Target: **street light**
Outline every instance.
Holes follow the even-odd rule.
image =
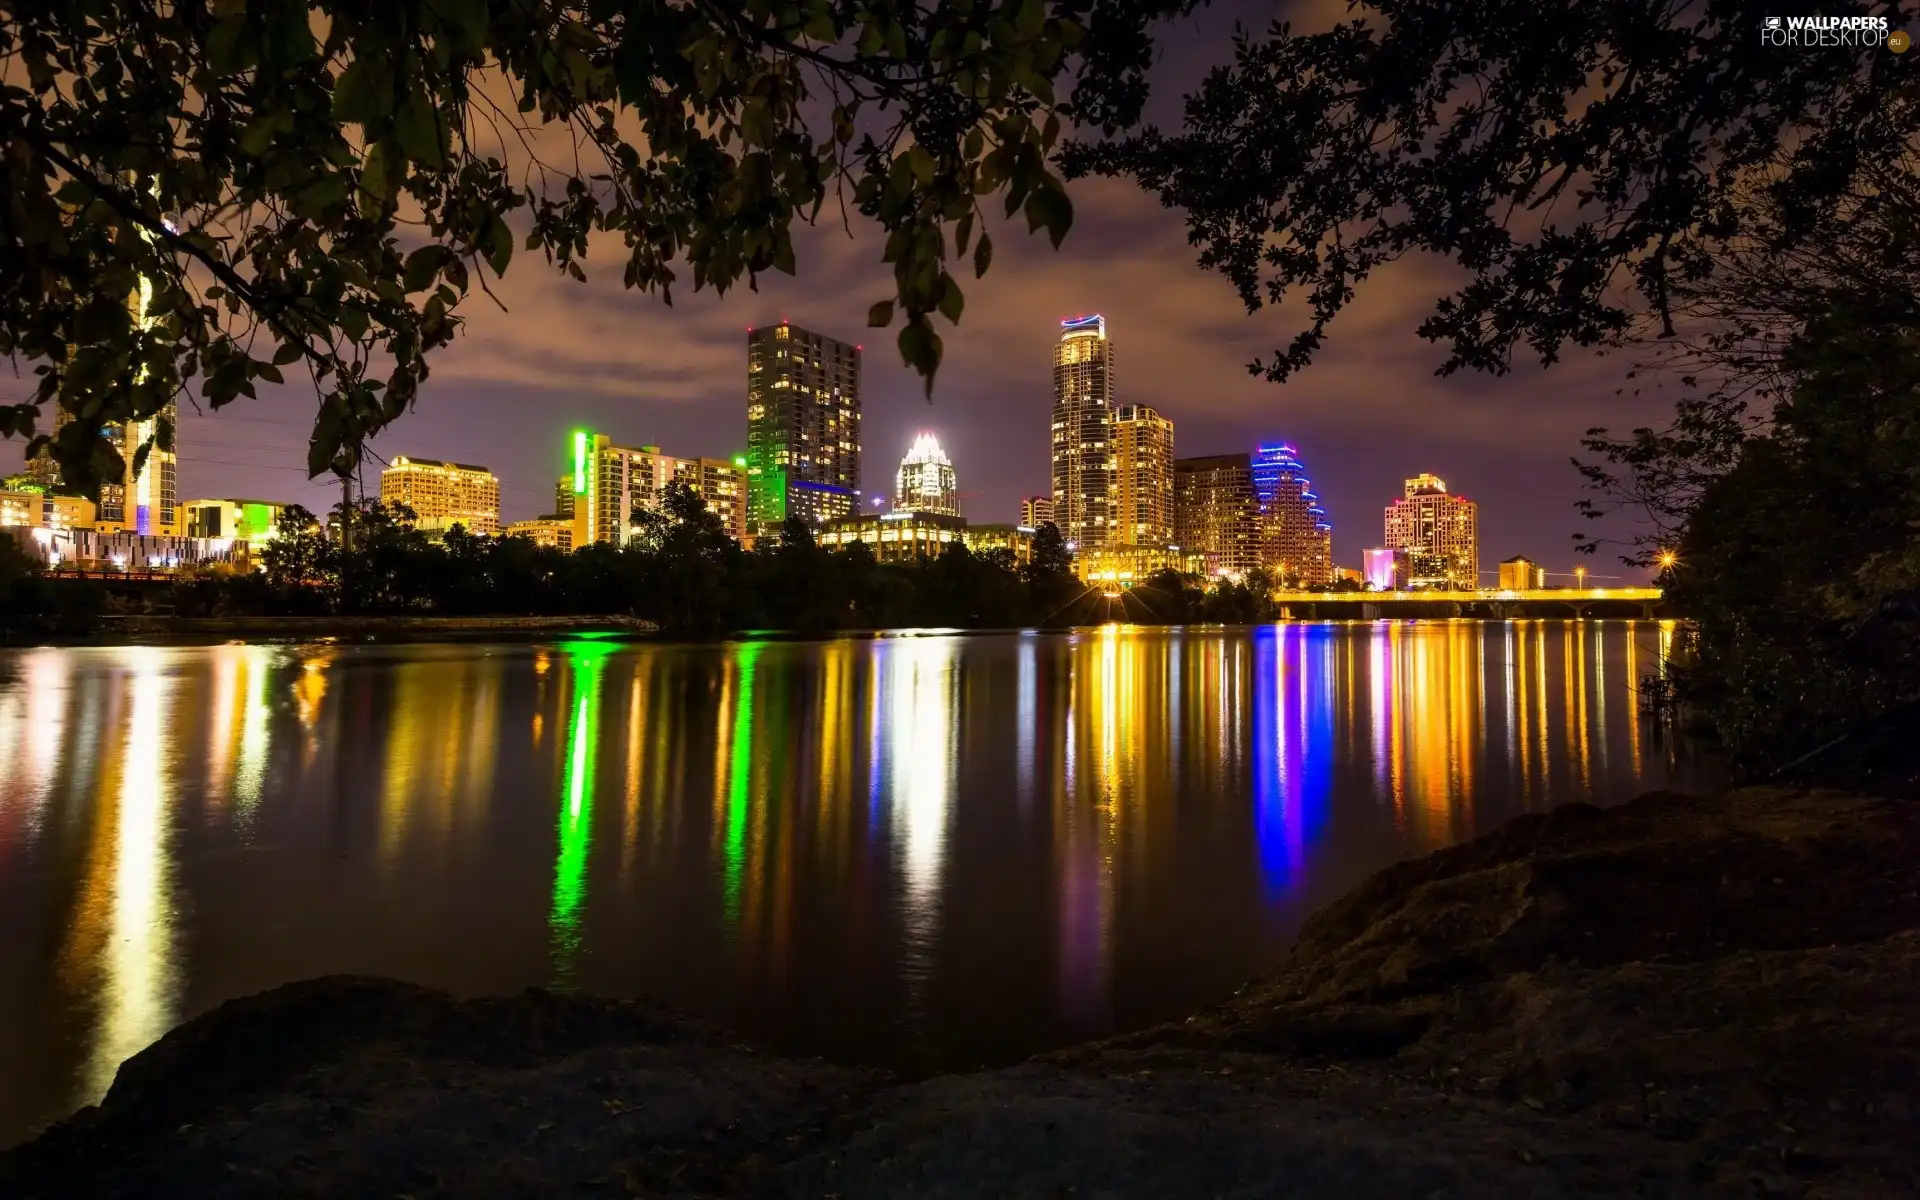
[[[1658,565],[1664,570],[1672,568],[1677,561],[1677,554],[1671,550],[1665,550],[1660,552],[1657,558]]]
[[[1584,590],[1584,579],[1586,572],[1586,568],[1582,566],[1575,567],[1576,585],[1576,590]]]

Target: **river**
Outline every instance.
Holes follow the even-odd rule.
[[[780,1049],[921,1069],[964,1069],[1174,1018],[1218,999],[1277,960],[1307,914],[1383,865],[1476,835],[1516,814],[1574,800],[1615,802],[1684,777],[1636,713],[1635,687],[1655,669],[1670,627],[1645,621],[1301,623],[1248,629],[1099,628],[1072,632],[668,645],[581,639],[542,645],[250,645],[0,651],[0,1147],[105,1092],[119,1063],[180,1022],[227,999],[321,973],[383,973],[465,994],[504,994],[535,985],[617,996],[651,995]]]

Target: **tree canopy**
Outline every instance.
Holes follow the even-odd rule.
[[[1184,214],[1202,265],[1224,272],[1250,310],[1305,296],[1306,328],[1256,370],[1281,381],[1307,364],[1360,282],[1382,266],[1419,251],[1442,255],[1467,273],[1464,284],[1437,302],[1418,332],[1448,348],[1440,370],[1506,371],[1521,347],[1551,363],[1569,346],[1601,346],[1633,332],[1639,317],[1668,332],[1676,288],[1711,276],[1719,251],[1746,228],[1749,198],[1770,193],[1789,242],[1854,185],[1863,167],[1916,132],[1891,105],[1916,63],[1885,48],[1770,46],[1760,36],[1773,7],[1753,0],[1645,4],[1640,0],[1594,0],[1546,9],[1530,0],[1363,0],[1331,31],[1302,35],[1277,22],[1264,38],[1240,35],[1233,64],[1214,71],[1186,103],[1184,128],[1068,145],[1065,173],[1132,177]],[[1821,7],[1828,18],[1899,18],[1897,4],[1839,0]]]
[[[300,371],[321,398],[307,461],[311,473],[352,471],[364,440],[408,408],[428,374],[428,356],[456,335],[460,302],[526,250],[580,280],[590,239],[619,242],[623,283],[670,299],[676,282],[721,290],[769,271],[794,272],[793,223],[814,220],[828,203],[884,229],[896,294],[873,307],[875,326],[903,316],[899,352],[930,384],[942,352],[931,318],[961,319],[960,263],[983,275],[993,259],[982,206],[998,202],[1059,244],[1073,214],[1050,158],[1064,122],[1112,132],[1136,120],[1145,94],[1149,22],[1194,0],[599,0],[0,0],[0,351],[36,374],[32,398],[0,407],[0,436],[27,436],[55,456],[69,482],[90,489],[122,464],[96,433],[109,422],[155,419],[187,387],[215,409]],[[55,404],[76,418],[52,442],[41,422]],[[141,455],[172,438],[164,419]]]

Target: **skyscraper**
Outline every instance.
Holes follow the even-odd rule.
[[[1243,453],[1177,459],[1174,464],[1175,486],[1175,541],[1183,549],[1216,555],[1221,569],[1241,575],[1260,566],[1263,546],[1260,507],[1253,482],[1251,455]]]
[[[1113,354],[1103,317],[1098,315],[1063,321],[1054,357],[1051,441],[1054,520],[1065,539],[1080,551],[1106,547],[1115,521],[1113,503],[1115,465],[1113,387]]]
[[[897,471],[894,510],[901,512],[936,513],[959,516],[956,476],[953,466],[933,433],[918,434]]]
[[[444,532],[458,523],[470,534],[491,536],[499,534],[499,480],[486,467],[395,455],[380,476],[380,498],[383,503],[407,505],[418,517],[417,527],[425,531]]]
[[[855,512],[860,482],[860,348],[784,323],[748,331],[748,443],[746,457],[748,526],[755,536],[777,532],[790,515],[817,523]]]
[[[1115,447],[1113,518],[1108,545],[1165,547],[1174,542],[1174,424],[1149,406],[1125,405],[1115,410],[1113,443]]]
[[[100,432],[122,456],[125,470],[120,481],[103,483],[96,511],[95,528],[107,532],[123,530],[147,535],[174,533],[177,520],[177,448],[178,426],[176,403],[170,400],[156,417],[143,422],[110,424]],[[42,453],[28,461],[26,474],[50,493],[63,490],[62,473],[50,454]],[[138,474],[133,468],[140,446],[156,434],[159,421],[164,419],[175,428],[175,450],[152,449]],[[56,410],[53,432],[57,434],[73,420],[63,407]]]
[[[1038,529],[1041,525],[1053,522],[1055,518],[1051,496],[1032,496],[1023,501],[1021,525],[1031,529]]]
[[[1468,499],[1450,494],[1443,479],[1425,473],[1405,481],[1403,496],[1385,508],[1385,546],[1407,551],[1412,583],[1417,586],[1444,586],[1471,590],[1478,587],[1477,506]]]
[[[1251,471],[1260,511],[1262,530],[1261,563],[1284,583],[1296,582],[1303,587],[1324,587],[1332,581],[1330,525],[1293,446],[1285,443],[1262,444],[1253,455]]]

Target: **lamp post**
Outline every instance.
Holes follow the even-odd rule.
[[[1584,590],[1584,580],[1586,573],[1586,568],[1583,566],[1576,566],[1575,570],[1576,582],[1576,590]]]

